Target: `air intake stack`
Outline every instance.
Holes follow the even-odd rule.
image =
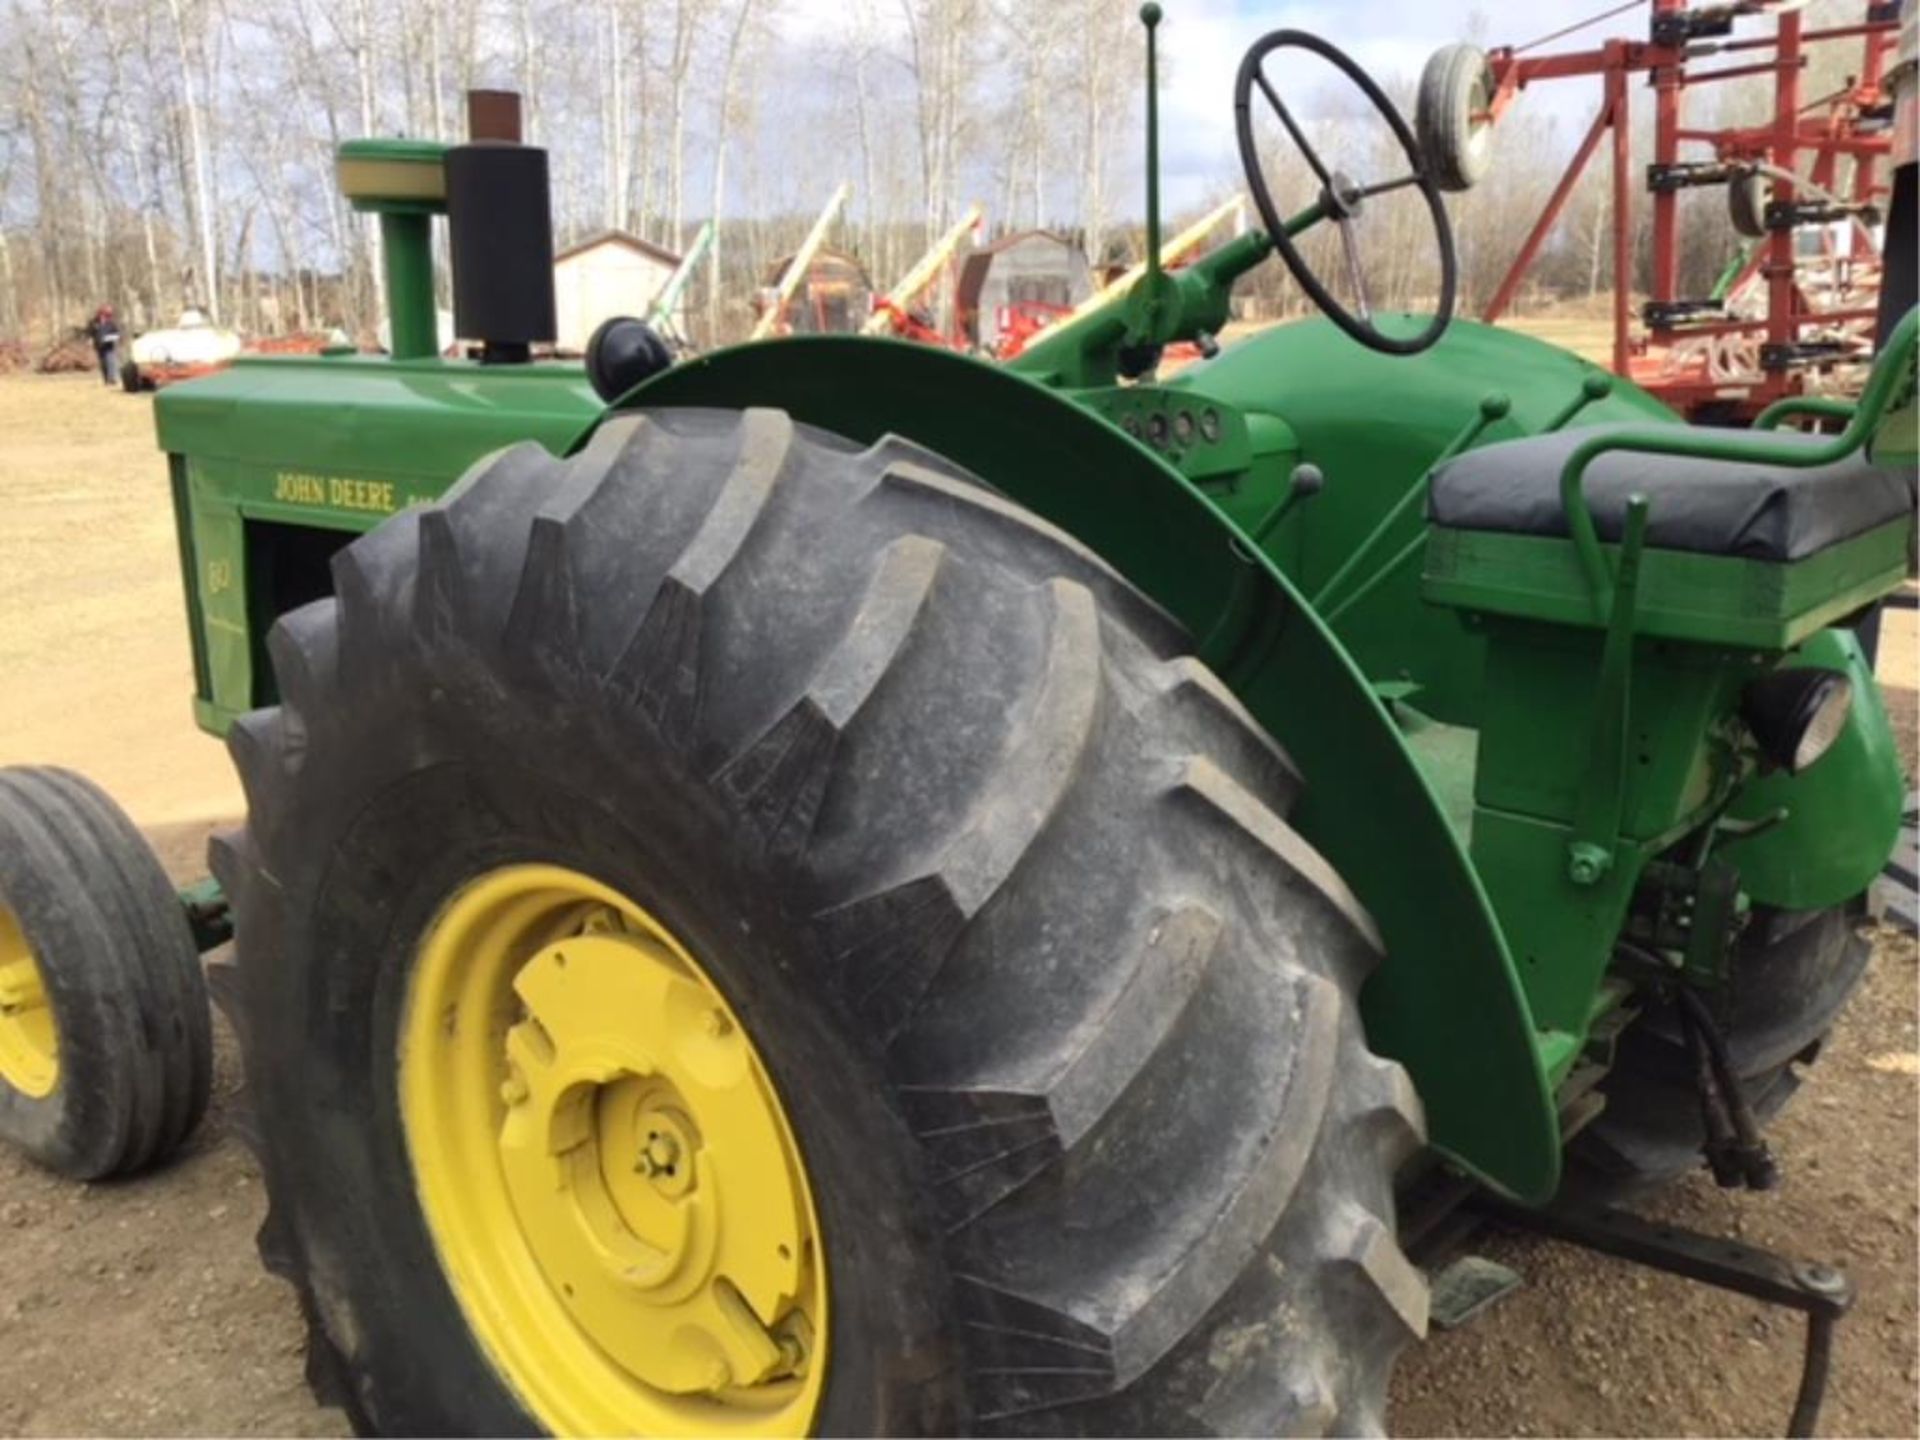
[[[521,144],[520,97],[508,91],[472,91],[468,97],[469,143],[449,149],[445,158],[451,268],[457,334],[482,342],[482,363],[524,363],[533,343],[553,341],[557,332],[552,272],[554,254],[547,152]]]
[[[448,218],[455,329],[460,337],[480,343],[482,363],[525,363],[534,344],[554,339],[556,332],[547,152],[521,144],[520,99],[509,91],[473,91],[468,96],[469,143],[458,146],[407,140],[356,140],[340,146],[337,164],[340,187],[355,209],[380,215],[392,357],[397,360],[429,359],[439,353],[431,240],[431,216],[444,213]]]

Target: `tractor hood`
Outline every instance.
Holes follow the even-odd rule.
[[[580,366],[569,364],[498,366],[435,359],[411,361],[350,354],[313,357],[242,358],[220,374],[168,389],[155,400],[160,447],[193,463],[214,460],[278,471],[290,456],[301,456],[301,469],[321,475],[397,482],[409,500],[430,500],[478,458],[504,446],[532,439],[559,454],[603,409]]]

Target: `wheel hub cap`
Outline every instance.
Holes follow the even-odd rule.
[[[648,913],[595,881],[555,867],[512,866],[463,888],[428,931],[411,984],[401,1054],[402,1111],[424,1212],[468,1322],[512,1388],[541,1422],[562,1433],[793,1433],[810,1423],[824,1377],[825,1282],[803,1167],[779,1100],[745,1029],[699,963]]]
[[[51,1006],[39,968],[16,917],[5,907],[0,905],[0,1081],[32,1099],[44,1097],[54,1089],[58,1079],[58,1037]]]

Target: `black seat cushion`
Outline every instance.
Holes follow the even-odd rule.
[[[1860,452],[1837,463],[1802,470],[1756,460],[1711,460],[1616,451],[1603,453],[1587,467],[1583,489],[1602,540],[1620,539],[1628,497],[1639,492],[1649,500],[1647,543],[1654,547],[1781,562],[1795,561],[1913,512],[1916,476],[1911,469],[1876,466]],[[1560,494],[1561,473],[1575,448],[1604,430],[1645,427],[1594,427],[1547,434],[1473,450],[1440,467],[1432,477],[1428,517],[1441,527],[1566,537],[1568,529]],[[1790,432],[1727,432],[1722,437],[1731,445],[1777,448],[1783,445],[1820,445],[1827,441]]]

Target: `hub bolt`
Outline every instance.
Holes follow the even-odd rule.
[[[674,1175],[681,1155],[681,1148],[676,1138],[669,1133],[652,1130],[642,1148],[637,1167],[650,1178]]]

